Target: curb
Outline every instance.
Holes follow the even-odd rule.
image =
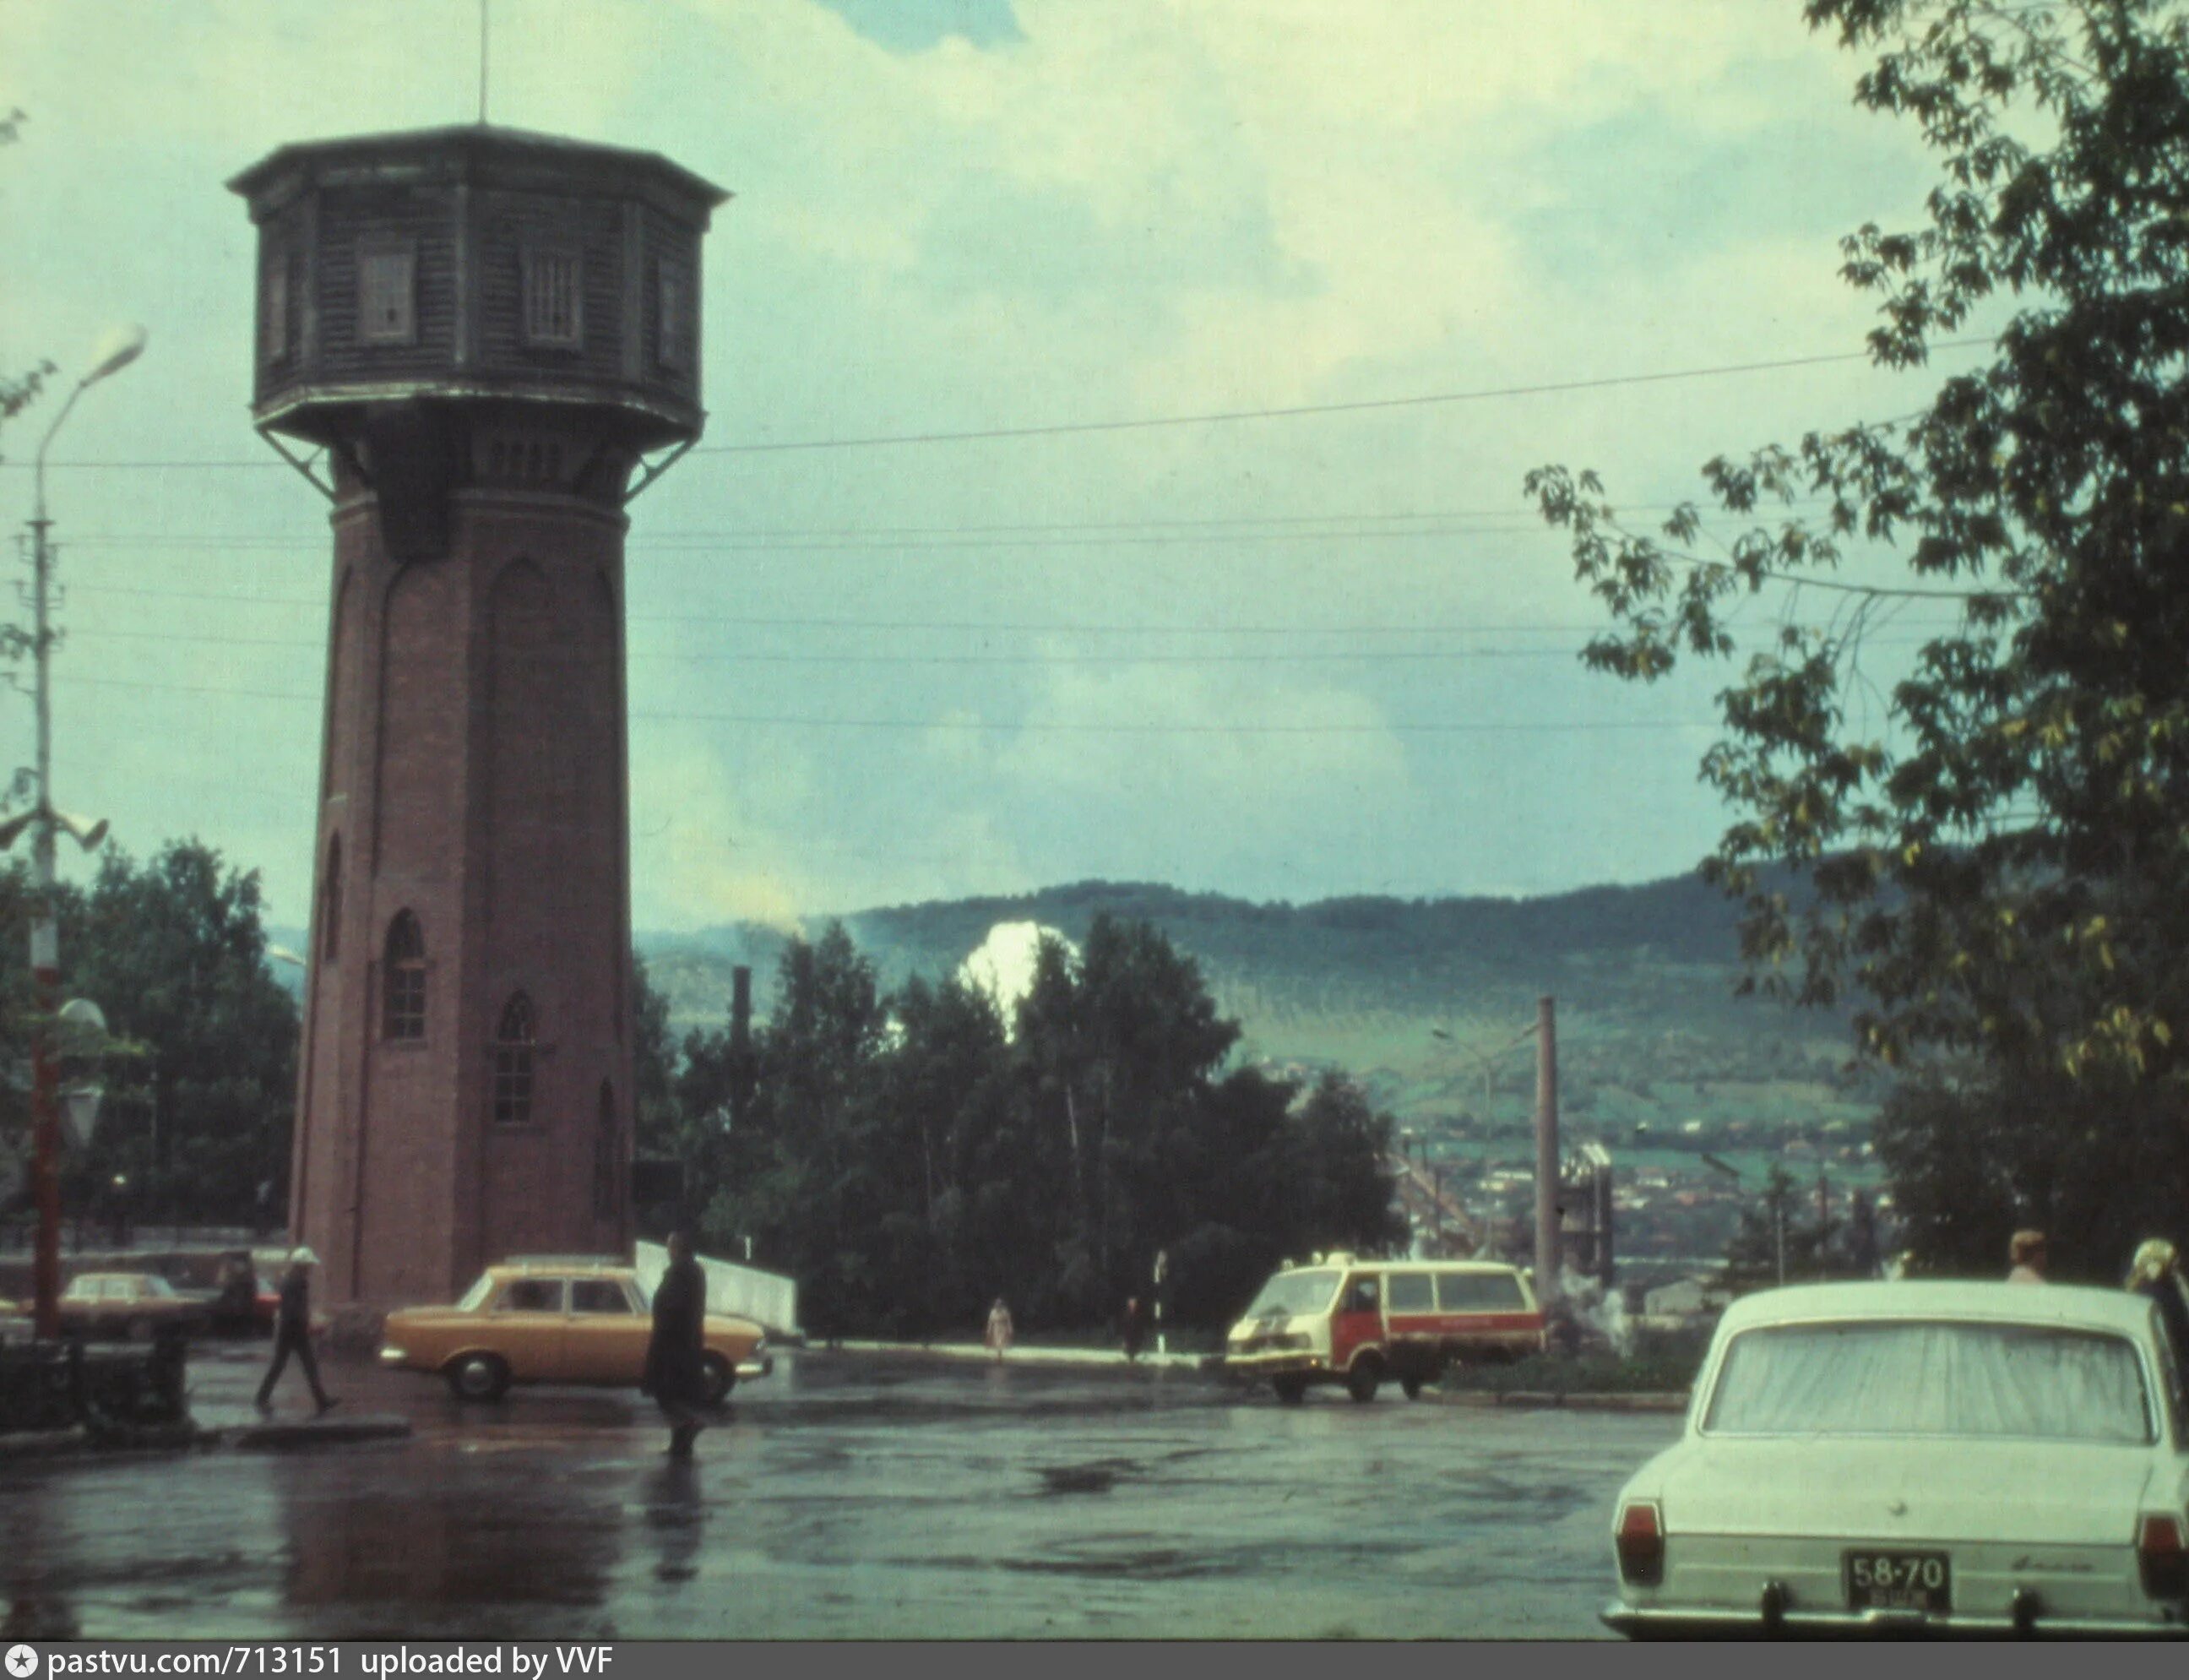
[[[1101,1349],[1075,1349],[1019,1345],[1010,1349],[1001,1360],[981,1345],[967,1343],[909,1343],[846,1339],[811,1342],[800,1350],[803,1356],[840,1355],[929,1360],[953,1363],[974,1362],[1026,1369],[1062,1368],[1117,1372],[1186,1370],[1208,1371],[1221,1368],[1221,1355],[1143,1353],[1135,1361],[1128,1361],[1121,1351]]]
[[[1685,1393],[1585,1393],[1566,1394],[1547,1391],[1513,1391],[1457,1390],[1441,1394],[1441,1403],[1485,1409],[1504,1407],[1536,1410],[1548,1409],[1634,1413],[1675,1413],[1687,1411],[1690,1397]]]
[[[202,1430],[189,1423],[131,1428],[101,1439],[82,1424],[54,1430],[29,1431],[0,1437],[0,1462],[77,1457],[101,1457],[141,1451],[182,1451],[217,1445],[219,1433]]]
[[[223,1443],[244,1451],[288,1451],[325,1445],[409,1438],[414,1432],[409,1419],[389,1414],[366,1414],[331,1422],[323,1418],[263,1423],[219,1430]]]
[[[313,1420],[201,1428],[193,1424],[147,1427],[101,1440],[82,1426],[0,1436],[0,1463],[66,1459],[96,1459],[141,1451],[179,1452],[227,1447],[244,1451],[287,1451],[408,1438],[414,1433],[409,1419],[395,1416],[368,1414],[332,1422]]]

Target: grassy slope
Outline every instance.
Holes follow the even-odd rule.
[[[1154,921],[1198,961],[1225,1012],[1242,1022],[1243,1061],[1348,1069],[1406,1123],[1436,1132],[1466,1114],[1475,1148],[1503,1156],[1524,1132],[1533,1098],[1533,1051],[1524,1044],[1495,1055],[1486,1105],[1482,1064],[1464,1049],[1496,1050],[1533,1021],[1538,995],[1557,997],[1563,1108],[1574,1134],[1613,1136],[1626,1149],[1666,1140],[1699,1120],[1711,1135],[1737,1121],[1761,1132],[1863,1121],[1874,1099],[1843,1073],[1849,1043],[1844,1019],[1735,998],[1732,909],[1698,881],[1680,880],[1530,901],[1352,899],[1305,906],[1259,905],[1157,886],[1089,883],[1024,896],[883,908],[843,919],[888,984],[950,973],[998,921],[1035,920],[1079,941],[1096,912]],[[678,1030],[720,1024],[726,1015],[732,964],[754,967],[756,1011],[766,1013],[783,935],[751,924],[639,939],[655,984],[668,993]]]

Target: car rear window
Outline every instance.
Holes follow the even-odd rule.
[[[2154,1415],[2137,1349],[2124,1336],[2048,1326],[1961,1321],[1869,1321],[1765,1326],[1739,1332],[1727,1349],[1703,1427],[1706,1433],[1735,1434],[1839,1434],[2026,1438],[2144,1444],[2155,1439]]]
[[[1518,1278],[1511,1273],[1442,1273],[1436,1277],[1440,1310],[1450,1312],[1519,1312],[1526,1309]]]

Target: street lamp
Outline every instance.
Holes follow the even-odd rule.
[[[37,803],[30,812],[0,830],[0,845],[9,844],[26,824],[32,834],[34,879],[29,944],[35,991],[32,1038],[34,1174],[38,1223],[34,1262],[35,1333],[42,1339],[58,1336],[59,1198],[57,1161],[59,1125],[56,1099],[56,1071],[50,1027],[59,982],[57,926],[54,906],[55,830],[63,828],[88,851],[95,849],[105,834],[105,823],[88,823],[56,811],[52,800],[49,667],[53,638],[48,622],[48,586],[51,563],[45,478],[47,450],[83,391],[136,360],[145,345],[145,332],[140,325],[119,329],[100,342],[92,369],[76,382],[46,432],[35,455],[32,529],[34,693]]]

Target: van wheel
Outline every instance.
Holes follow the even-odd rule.
[[[1423,1385],[1423,1378],[1417,1373],[1409,1373],[1400,1377],[1400,1384],[1406,1398],[1410,1401],[1418,1399]]]
[[[460,1401],[492,1402],[501,1399],[510,1383],[510,1372],[503,1361],[491,1354],[475,1353],[462,1356],[446,1368],[446,1377],[452,1393]]]
[[[1363,1360],[1352,1368],[1347,1377],[1347,1389],[1353,1400],[1363,1404],[1372,1402],[1376,1397],[1380,1383],[1382,1373],[1378,1363],[1373,1360]]]
[[[704,1404],[710,1408],[721,1406],[727,1401],[734,1388],[736,1381],[735,1371],[723,1356],[717,1353],[709,1352],[703,1356],[701,1378],[701,1395]]]
[[[1277,1376],[1271,1378],[1272,1389],[1278,1401],[1289,1405],[1298,1404],[1302,1401],[1307,1387],[1304,1380],[1296,1376]]]

